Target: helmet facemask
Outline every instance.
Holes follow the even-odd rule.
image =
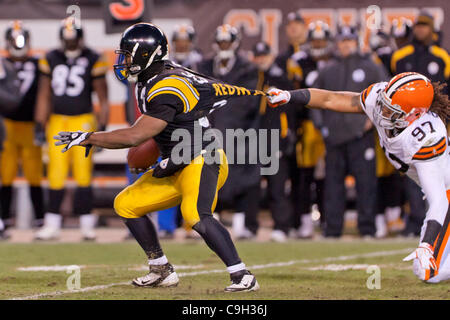
[[[410,118],[410,115],[416,113],[414,107],[409,114],[406,114],[399,105],[392,105],[391,99],[389,99],[383,90],[378,96],[376,105],[376,109],[374,111],[374,118],[376,123],[383,128],[388,130],[397,129],[403,129],[407,127],[412,121],[408,121],[408,118]]]
[[[138,76],[141,72],[149,67],[152,63],[156,55],[159,54],[161,55],[161,46],[158,46],[149,58],[149,53],[147,52],[141,53],[142,57],[138,58],[135,56],[137,52],[130,52],[126,50],[119,49],[114,52],[118,55],[117,59],[117,63],[113,66],[116,77],[119,81],[124,82],[128,81],[131,82],[137,82]],[[146,64],[144,68],[136,61],[138,59],[147,60]],[[134,47],[137,48],[137,46]]]
[[[28,53],[30,48],[29,43],[29,36],[28,32],[22,29],[11,29],[7,31],[6,44],[6,48],[9,53],[11,57],[20,59],[25,57]]]

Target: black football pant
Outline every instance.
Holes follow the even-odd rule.
[[[289,178],[289,160],[283,157],[279,161],[279,171],[274,175],[265,176],[268,183],[267,187],[269,206],[274,223],[273,230],[280,230],[286,233],[289,231],[292,221],[292,209],[289,198],[285,190],[286,182]]]
[[[375,222],[377,181],[376,176],[374,143],[373,132],[369,131],[362,137],[340,145],[334,146],[327,145],[326,160],[326,175],[324,183],[324,205],[325,225],[324,236],[337,237],[342,235],[344,219],[344,215],[346,207],[346,197],[345,178],[348,173],[354,176],[356,184],[356,206],[358,214],[358,228],[361,235],[374,235],[375,231]]]

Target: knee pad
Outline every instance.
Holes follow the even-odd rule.
[[[126,189],[125,189],[116,196],[114,200],[114,209],[117,214],[123,218],[138,218],[141,217],[137,215],[132,211],[132,207],[131,204],[128,200]]]

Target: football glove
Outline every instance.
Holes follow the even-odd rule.
[[[267,92],[268,96],[267,97],[268,105],[271,107],[275,108],[281,105],[285,104],[289,102],[291,98],[291,95],[289,91],[281,90],[276,88],[272,88]]]
[[[53,138],[58,141],[54,142],[56,146],[62,145],[66,145],[62,150],[63,153],[70,149],[70,148],[74,146],[81,145],[81,143],[89,138],[89,136],[94,132],[86,132],[78,131],[74,132],[58,132],[60,133]],[[85,157],[88,157],[90,150],[92,147],[91,143],[87,145],[82,146],[86,148]]]
[[[40,123],[36,123],[34,129],[34,145],[38,146],[42,146],[46,143],[46,139],[45,130],[41,124]]]
[[[436,261],[434,257],[434,251],[431,245],[427,243],[423,242],[419,244],[418,248],[402,260],[405,261],[410,261],[416,258],[421,268],[425,270],[429,270],[432,269],[437,270],[437,266]]]

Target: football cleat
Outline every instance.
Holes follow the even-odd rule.
[[[50,213],[46,213],[44,217],[44,225],[36,232],[35,236],[35,240],[52,240],[58,238],[59,236],[62,224],[62,216],[59,214]]]
[[[7,233],[7,231],[3,229],[4,230],[0,230],[0,241],[3,240],[7,240],[11,237],[9,233]]]
[[[88,241],[93,241],[96,239],[96,235],[95,228],[97,221],[97,216],[93,214],[86,214],[80,216],[80,230],[83,237],[83,240]]]
[[[232,284],[224,289],[227,292],[235,292],[250,291],[254,291],[259,290],[259,285],[254,275],[247,270],[243,270],[230,274]]]
[[[147,275],[133,279],[132,284],[139,287],[170,287],[178,285],[179,280],[178,276],[174,270],[173,266],[169,263],[163,265],[149,265],[149,272]]]
[[[301,224],[299,228],[298,229],[298,237],[302,239],[305,239],[312,238],[314,234],[314,226],[311,214],[303,214],[301,217]]]
[[[287,240],[287,234],[281,230],[273,230],[271,233],[271,240],[275,242],[280,242],[278,243],[286,242]]]

